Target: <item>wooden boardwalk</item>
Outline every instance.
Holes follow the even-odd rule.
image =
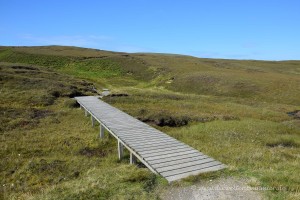
[[[95,120],[99,122],[100,126],[100,138],[103,138],[105,129],[115,137],[118,141],[118,149],[119,159],[121,159],[123,155],[123,149],[124,147],[128,149],[130,153],[130,162],[131,164],[135,163],[137,159],[141,162],[153,172],[162,176],[170,182],[184,178],[191,175],[195,175],[206,172],[219,170],[225,168],[225,165],[209,157],[189,146],[148,125],[98,99],[97,97],[91,96],[85,96],[83,97],[75,97],[76,100],[85,111],[86,116],[91,114],[92,125],[95,125]]]

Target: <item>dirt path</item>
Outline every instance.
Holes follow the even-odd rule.
[[[184,187],[175,187],[177,186],[172,187],[164,193],[162,194],[161,198],[164,200],[216,200],[214,199],[221,200],[241,200],[239,199],[248,200],[263,200],[262,194],[257,191],[252,190],[247,184],[247,180],[245,180],[234,178],[220,178],[222,179],[210,180],[204,181],[192,186]]]

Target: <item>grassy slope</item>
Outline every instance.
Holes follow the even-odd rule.
[[[284,186],[287,191],[265,193],[273,198],[299,198],[299,168],[300,127],[299,120],[294,120],[287,116],[286,112],[299,109],[300,89],[300,61],[275,62],[202,59],[187,56],[156,54],[128,54],[69,47],[22,47],[14,48],[0,47],[1,79],[5,86],[1,91],[3,111],[13,116],[2,115],[1,129],[4,131],[1,142],[5,145],[5,151],[1,151],[2,167],[3,184],[7,184],[3,189],[12,196],[46,198],[62,196],[89,197],[115,198],[119,195],[127,197],[157,195],[156,191],[163,187],[158,179],[145,170],[126,165],[126,162],[118,163],[115,157],[115,145],[112,140],[98,141],[96,137],[98,131],[89,127],[89,120],[83,120],[80,110],[68,108],[67,97],[75,89],[70,86],[77,86],[77,92],[90,93],[88,84],[83,84],[79,78],[91,81],[98,87],[107,87],[116,92],[127,92],[129,97],[111,98],[105,99],[110,103],[139,118],[156,120],[162,117],[171,116],[178,119],[187,118],[191,121],[189,126],[174,128],[156,127],[227,164],[229,168],[224,174],[252,177],[252,185],[259,185],[275,187]],[[10,63],[20,63],[37,66],[41,73],[15,72],[21,70],[11,68]],[[92,156],[92,159],[78,154],[83,148],[90,148],[96,152],[100,151],[106,156]],[[33,109],[52,110],[51,115],[36,119]],[[59,89],[51,73],[59,73],[57,77],[63,86]],[[45,134],[51,136],[48,143],[44,143],[43,139]],[[72,144],[65,146],[60,144],[70,140]],[[63,95],[57,98],[52,96],[58,92]],[[44,172],[44,168],[51,171],[50,175]],[[63,74],[64,72],[77,78],[72,78]],[[137,170],[138,176],[132,175]],[[20,185],[12,187],[11,183]],[[21,144],[16,146],[17,140]],[[26,183],[23,187],[20,182]],[[38,192],[43,188],[44,192]],[[71,118],[74,123],[70,124]]]
[[[84,118],[81,110],[74,108],[76,104],[68,97],[81,93],[89,95],[93,95],[92,85],[88,82],[38,67],[27,66],[23,64],[10,64],[0,63],[1,78],[1,113],[0,117],[1,143],[0,155],[1,159],[0,168],[0,199],[69,199],[116,199],[120,197],[137,198],[155,197],[155,193],[148,194],[157,179],[147,169],[130,166],[125,162],[119,162],[116,156],[116,141],[107,137],[100,141],[97,137],[99,129],[91,127],[89,118]]]

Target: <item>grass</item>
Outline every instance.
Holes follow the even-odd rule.
[[[174,128],[155,126],[173,137],[188,144],[202,152],[211,156],[228,165],[229,169],[225,171],[225,175],[246,177],[258,180],[255,186],[270,187],[279,189],[284,187],[286,191],[270,191],[265,194],[268,198],[289,199],[299,198],[299,179],[298,177],[300,133],[299,121],[297,123],[286,115],[286,112],[278,109],[288,110],[296,108],[293,106],[278,104],[269,105],[263,104],[250,106],[248,101],[244,105],[240,102],[236,103],[226,98],[221,99],[217,98],[179,95],[169,96],[163,93],[159,94],[155,93],[156,98],[149,94],[144,96],[136,94],[131,90],[131,97],[124,97],[113,100],[107,99],[108,102],[133,115],[140,118],[147,113],[157,113],[162,112],[170,116],[189,116],[191,120],[188,126]]]
[[[38,67],[27,66],[19,64],[13,64],[1,63],[1,81],[3,85],[1,92],[1,149],[0,153],[1,161],[0,167],[1,183],[1,198],[6,199],[116,199],[122,197],[126,199],[137,198],[141,199],[156,198],[156,193],[152,192],[159,178],[154,177],[147,169],[130,166],[125,162],[119,162],[117,158],[116,141],[107,137],[103,140],[97,139],[98,129],[91,127],[89,118],[84,119],[82,112],[69,97],[72,93],[92,95],[91,83],[77,79]]]
[[[299,199],[299,176],[300,120],[288,116],[287,112],[299,110],[300,88],[300,61],[287,61],[279,62],[202,59],[186,56],[158,54],[130,54],[69,47],[51,46],[49,47],[0,47],[0,76],[1,88],[0,143],[2,147],[0,151],[0,184],[0,198],[9,199],[157,199],[162,191],[171,187],[194,183],[202,179],[215,178],[222,176],[237,176],[254,180],[251,186],[262,186],[278,188],[285,187],[283,191],[267,191],[263,193],[269,199]],[[129,96],[109,97],[103,99],[113,105],[178,139],[228,165],[228,169],[224,171],[192,177],[170,186],[161,178],[152,174],[145,168],[128,165],[128,160],[117,161],[116,142],[107,136],[104,140],[97,139],[98,129],[90,127],[90,122],[70,98],[77,95],[94,95],[94,88],[100,89],[105,87],[111,89],[113,93],[125,93]]]

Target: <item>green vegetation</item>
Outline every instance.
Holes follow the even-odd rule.
[[[300,109],[300,61],[284,61],[280,62],[203,59],[186,56],[158,54],[129,54],[70,47],[51,46],[49,47],[0,47],[0,80],[1,84],[0,117],[0,159],[0,198],[15,199],[157,199],[161,191],[169,187],[164,180],[150,173],[146,168],[128,165],[128,160],[117,161],[116,142],[107,136],[104,140],[97,139],[98,129],[90,127],[90,120],[84,116],[71,97],[78,95],[94,95],[94,89],[109,88],[115,93],[128,95],[110,96],[103,99],[109,103],[228,165],[228,169],[211,175],[202,175],[182,181],[179,185],[219,176],[238,176],[253,179],[252,186],[264,186],[277,188],[284,187],[284,191],[267,191],[263,194],[272,199],[300,199],[299,176],[300,120],[286,114]]]
[[[128,165],[125,161],[119,162],[116,156],[116,141],[107,137],[103,140],[97,139],[98,129],[90,127],[90,120],[83,115],[74,101],[69,98],[78,95],[93,95],[93,84],[89,82],[48,70],[41,67],[16,64],[0,63],[1,75],[1,106],[0,125],[1,135],[0,168],[1,184],[0,199],[106,199],[110,198],[114,199],[123,198],[155,198],[156,194],[152,192],[159,178],[153,182],[153,175],[146,169]]]

